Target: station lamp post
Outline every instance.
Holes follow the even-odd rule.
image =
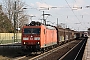
[[[42,8],[38,10],[43,10],[43,15],[42,13],[43,18],[42,21],[43,19],[43,24],[46,25],[46,22],[45,15],[49,16],[51,15],[49,14],[45,14],[44,11],[45,10],[49,10],[49,8],[43,7],[39,7]]]
[[[14,7],[14,14],[13,18],[14,22],[14,41],[15,43],[17,39],[16,28],[16,22],[17,24],[17,30],[19,30],[19,26],[18,15],[19,12],[23,12],[18,10],[17,11],[17,6],[15,5],[17,5],[15,0]],[[24,9],[28,9],[26,8],[21,8]],[[16,21],[17,19],[17,23]],[[15,40],[15,38],[16,38],[16,39]]]
[[[50,16],[50,14],[44,14],[44,10],[43,13],[43,22],[45,26],[46,24],[46,19],[44,17],[45,15]]]

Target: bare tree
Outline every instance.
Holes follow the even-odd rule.
[[[13,28],[12,30],[13,27],[11,22],[8,18],[7,15],[4,14],[2,10],[2,5],[0,5],[0,32],[3,32],[1,33],[6,32],[13,32]]]
[[[7,15],[9,20],[11,20],[11,21],[13,24],[15,19],[16,25],[15,23],[16,27],[21,27],[28,22],[28,18],[26,17],[25,12],[23,9],[24,5],[25,5],[24,2],[23,2],[20,0],[3,0],[3,5],[4,9],[3,10],[6,15]]]

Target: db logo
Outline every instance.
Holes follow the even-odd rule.
[[[30,40],[33,40],[33,38],[30,38]]]

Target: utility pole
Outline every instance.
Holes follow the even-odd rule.
[[[43,13],[43,21],[44,25],[46,25],[46,21],[44,17],[44,10]]]
[[[16,2],[15,0],[14,12],[14,42],[15,42],[16,30],[16,11],[15,13],[16,9]]]
[[[64,40],[66,40],[66,33],[65,32],[66,26],[64,24]]]
[[[44,10],[43,12],[43,22],[45,26],[46,24],[46,20],[44,16],[45,15],[51,16],[49,15],[51,14],[44,14]]]
[[[58,26],[58,17],[57,19],[57,28]]]

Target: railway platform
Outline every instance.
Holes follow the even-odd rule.
[[[21,46],[21,43],[9,43],[7,44],[0,44],[0,46]]]
[[[90,35],[89,37],[86,44],[84,52],[82,59],[83,60],[90,60]]]

